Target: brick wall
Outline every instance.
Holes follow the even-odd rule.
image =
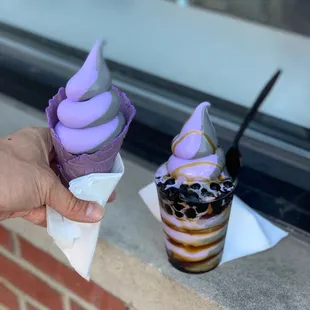
[[[54,310],[93,310],[97,309],[110,310],[124,310],[128,308],[123,302],[109,293],[92,281],[88,282],[82,278],[71,269],[48,254],[32,245],[21,236],[15,233],[9,231],[0,225],[0,309],[19,310],[43,310],[47,309]]]

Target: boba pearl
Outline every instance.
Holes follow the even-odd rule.
[[[201,184],[195,183],[190,186],[191,188],[191,189],[195,190],[199,190],[201,186],[199,185]]]
[[[193,219],[197,216],[195,210],[192,208],[190,208],[186,210],[185,214],[187,218],[189,218]]]
[[[173,178],[171,178],[169,179],[165,182],[166,187],[168,185],[174,185],[175,183],[175,179]]]
[[[220,189],[220,185],[216,183],[212,182],[210,185],[210,189],[212,190],[219,191]]]

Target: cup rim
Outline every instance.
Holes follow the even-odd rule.
[[[214,200],[208,201],[199,201],[199,203],[213,203],[224,199],[232,195],[233,196],[236,189],[238,185],[238,178],[237,178],[233,181],[234,187],[231,191],[224,194],[219,197],[215,198]],[[163,192],[160,187],[159,187],[157,182],[155,180],[155,184],[157,188],[160,192]],[[198,183],[202,183],[200,182],[195,182]]]

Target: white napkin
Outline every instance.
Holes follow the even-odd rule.
[[[47,232],[51,235],[58,246],[66,256],[74,269],[85,279],[89,280],[89,273],[99,234],[100,222],[91,224],[74,222],[62,216],[52,208],[47,207]],[[69,190],[79,199],[96,202],[104,208],[107,201],[120,180],[124,173],[124,165],[120,155],[118,154],[112,169],[111,173],[94,173],[74,179],[69,183]]]
[[[242,257],[257,253],[268,249],[275,246],[279,241],[289,234],[261,216],[236,196],[234,196],[224,249],[222,259],[220,264]],[[161,221],[158,199],[156,187],[154,183],[151,183],[139,191],[139,194],[151,212],[157,220]]]

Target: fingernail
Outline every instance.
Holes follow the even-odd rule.
[[[86,216],[90,219],[94,221],[98,221],[102,219],[104,214],[104,209],[99,205],[95,203],[90,203],[87,208],[86,212]]]

